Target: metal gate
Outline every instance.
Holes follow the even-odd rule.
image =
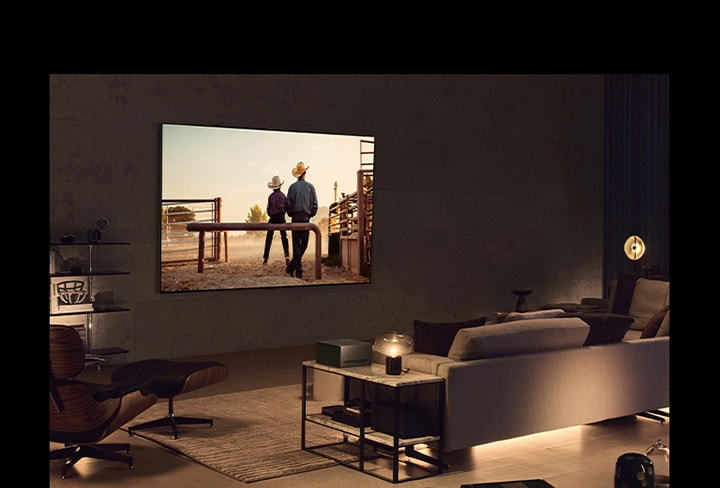
[[[221,221],[221,214],[222,200],[220,196],[212,199],[163,199],[161,217],[161,265],[178,264],[184,264],[190,262],[197,262],[198,234],[194,232],[187,232],[186,225],[191,222],[216,223]],[[212,233],[206,241],[206,261],[216,261],[220,260],[221,242],[221,233]],[[227,244],[227,232],[224,236]]]

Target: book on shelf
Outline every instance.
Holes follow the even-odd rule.
[[[65,313],[86,312],[90,312],[94,311],[93,303],[83,303],[81,304],[61,305],[60,303],[58,306],[57,313]]]
[[[360,398],[354,398],[346,402],[345,409],[346,413],[360,415],[361,411],[360,412],[361,402]],[[365,401],[364,411],[367,413],[371,411],[372,403],[368,401]]]
[[[331,405],[329,406],[323,406],[321,411],[323,415],[330,416],[330,417],[335,414],[338,413],[342,413],[344,408],[342,405]]]
[[[359,407],[352,406],[348,406],[344,408],[345,413],[349,415],[354,415],[358,416],[362,413],[361,412]],[[371,408],[368,406],[364,411],[366,414],[371,412]]]

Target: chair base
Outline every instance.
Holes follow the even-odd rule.
[[[213,426],[213,419],[207,419],[176,416],[174,415],[170,415],[165,417],[128,427],[128,434],[132,435],[134,430],[141,430],[163,426],[168,426],[172,427],[174,439],[178,438],[177,425],[184,425],[208,424],[211,429]]]
[[[130,447],[130,443],[104,443],[106,444],[83,445],[72,445],[49,452],[49,460],[66,458],[66,461],[62,469],[61,474],[64,480],[67,476],[67,472],[81,459],[85,457],[126,463],[131,470],[133,467],[133,458],[129,455],[116,452],[119,451],[129,452]]]

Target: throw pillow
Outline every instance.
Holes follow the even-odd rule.
[[[419,320],[415,320],[413,325],[414,329],[414,351],[419,353],[432,354],[442,356],[447,356],[449,350],[458,331],[465,328],[483,326],[486,322],[486,315],[475,319],[462,322],[453,322],[449,323],[437,322],[427,322]]]
[[[669,306],[665,307],[650,317],[641,334],[640,338],[648,338],[656,336],[661,325],[666,315],[669,310]]]
[[[670,313],[668,309],[656,335],[656,337],[670,336],[669,335],[670,317]]]
[[[602,344],[622,341],[630,327],[634,319],[630,316],[618,314],[598,313],[580,313],[578,314],[564,314],[563,317],[577,317],[581,319],[590,326],[590,331],[584,344],[585,346],[598,344]]]
[[[637,283],[638,278],[636,275],[627,273],[621,273],[618,278],[610,300],[611,309],[607,312],[624,315],[634,315],[629,312],[633,298],[634,291]]]
[[[668,309],[669,308],[665,307],[648,318],[646,323],[643,328],[641,332],[640,338],[651,338],[656,336],[662,322],[667,314]]]

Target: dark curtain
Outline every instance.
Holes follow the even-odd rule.
[[[611,281],[623,272],[631,272],[653,278],[669,279],[670,270],[669,187],[669,94],[670,76],[666,74],[620,74],[605,76],[605,149],[603,277],[606,291]],[[638,234],[646,243],[646,252],[639,261],[630,261],[624,254],[623,243],[632,234]]]

